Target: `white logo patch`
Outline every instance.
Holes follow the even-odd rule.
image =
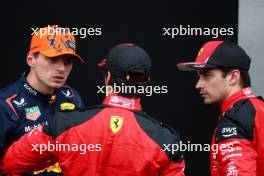
[[[236,135],[237,135],[237,128],[235,127],[226,127],[222,129],[222,133],[223,137],[230,137]]]
[[[26,105],[28,103],[25,103],[25,99],[23,98],[22,97],[20,101],[14,100],[13,99],[14,104],[18,105],[17,106],[17,107],[21,107]]]
[[[65,97],[71,98],[69,97],[73,97],[73,96],[69,90],[67,90],[66,94],[64,91],[60,91],[65,95]]]

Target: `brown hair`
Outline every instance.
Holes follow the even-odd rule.
[[[249,72],[245,70],[239,69],[238,69],[240,73],[240,86],[243,88],[250,86],[251,86],[251,82]],[[228,73],[229,73],[233,70],[235,69],[233,68],[219,68],[222,72],[224,74],[222,74],[224,78],[226,77]]]

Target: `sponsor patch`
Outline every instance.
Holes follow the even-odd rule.
[[[41,115],[40,111],[38,106],[33,107],[27,108],[25,109],[26,117],[26,118],[30,120],[34,120],[34,121],[38,119]]]
[[[23,97],[19,100],[21,101],[15,100],[13,100],[13,103],[16,104],[17,107],[21,107],[27,105],[27,103],[26,103],[24,98]]]
[[[222,136],[227,138],[228,137],[234,136],[237,135],[237,128],[235,127],[224,127],[226,128],[222,128]]]
[[[111,96],[111,98],[109,102],[110,105],[114,105],[115,106],[127,108],[132,109],[134,109],[135,105],[135,100],[122,97],[115,96]]]
[[[69,103],[65,102],[65,103],[60,104],[60,109],[63,110],[74,110],[75,108],[75,104],[71,103]]]
[[[72,95],[71,92],[68,90],[65,92],[61,90],[61,91],[64,95],[65,97],[69,98],[73,97],[73,93]]]

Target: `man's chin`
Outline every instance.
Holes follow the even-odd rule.
[[[220,104],[216,101],[215,101],[208,99],[204,99],[203,101],[205,105],[217,105]]]
[[[207,101],[203,101],[205,105],[211,105],[211,102]]]
[[[64,82],[59,82],[61,83],[56,82],[58,83],[51,83],[50,86],[51,88],[56,89],[57,89],[63,86],[64,84]]]

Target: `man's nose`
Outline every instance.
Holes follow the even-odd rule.
[[[195,88],[199,90],[200,89],[202,88],[202,82],[200,78],[199,78],[196,84]]]
[[[56,65],[57,65],[57,69],[61,71],[65,71],[65,64],[63,60],[59,60],[61,61],[58,61]]]

